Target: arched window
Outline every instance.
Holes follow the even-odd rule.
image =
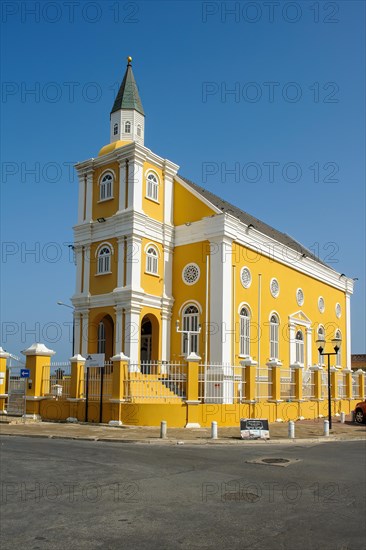
[[[186,307],[185,308],[182,315],[182,325],[184,331],[199,331],[199,312],[198,307],[192,304]],[[182,332],[182,353],[185,355],[195,352],[198,355],[198,334],[190,334],[189,349],[188,348],[188,336],[187,332]]]
[[[105,245],[99,250],[98,255],[97,273],[99,274],[106,273],[110,273],[111,271],[111,251],[110,247]]]
[[[131,125],[130,121],[126,121],[125,126],[125,133],[131,133]]]
[[[158,254],[157,249],[153,246],[149,246],[146,252],[146,272],[150,274],[158,274]]]
[[[279,359],[279,320],[276,314],[272,314],[270,320],[270,359]]]
[[[317,339],[320,341],[321,341],[325,342],[325,333],[323,325],[318,327],[317,335]],[[319,353],[321,352],[318,352],[318,364],[321,366],[325,365],[324,364],[324,356]],[[319,341],[318,346],[320,345],[320,342]]]
[[[141,125],[139,123],[137,126],[137,136],[140,137],[141,137],[142,131]]]
[[[249,310],[245,307],[243,307],[240,312],[240,355],[249,356],[250,354],[250,315]]]
[[[339,340],[339,341],[337,344],[339,348],[339,349],[336,356],[336,366],[341,366],[341,344],[340,344],[342,337],[341,332],[338,328],[335,333],[335,338]]]
[[[159,182],[157,177],[154,173],[150,172],[147,176],[146,181],[146,196],[151,199],[155,201],[158,201],[158,192]]]
[[[100,200],[102,201],[113,197],[113,177],[112,173],[108,172],[107,173],[103,175],[100,184]]]
[[[296,334],[295,341],[295,361],[301,364],[304,364],[304,341],[303,334],[301,330],[298,330]]]
[[[105,353],[106,335],[105,330],[105,326],[102,320],[98,325],[98,332],[97,353]]]
[[[118,123],[115,123],[114,126],[114,135],[117,135],[118,133]]]

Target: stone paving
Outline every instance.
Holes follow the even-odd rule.
[[[81,423],[75,424],[51,422],[36,422],[13,417],[0,417],[0,435],[24,436],[54,438],[65,438],[98,441],[161,443],[165,442],[177,444],[184,442],[195,444],[243,444],[240,438],[239,427],[218,427],[218,440],[212,440],[210,436],[210,428],[196,428],[192,429],[180,428],[168,428],[166,440],[160,439],[160,427],[143,427],[129,426],[113,427],[106,425]],[[366,425],[358,425],[352,422],[350,415],[342,425],[339,418],[334,418],[332,429],[328,438],[323,435],[324,425],[324,419],[296,421],[295,426],[295,440],[288,439],[288,423],[270,423],[270,441],[279,443],[281,441],[291,443],[295,442],[316,441],[353,440],[357,439],[366,440]],[[259,443],[252,441],[247,441],[244,443]]]

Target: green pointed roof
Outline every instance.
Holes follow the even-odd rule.
[[[131,64],[132,58],[128,58],[128,62],[126,71],[122,82],[115,100],[111,112],[111,114],[116,111],[123,109],[135,110],[144,115],[145,115],[134,77]]]

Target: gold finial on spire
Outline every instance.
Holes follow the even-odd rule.
[[[130,56],[127,57],[128,65],[131,65],[132,59],[132,57]]]

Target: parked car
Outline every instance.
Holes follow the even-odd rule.
[[[361,402],[357,403],[354,411],[354,421],[357,423],[361,423],[366,422],[366,400]]]

